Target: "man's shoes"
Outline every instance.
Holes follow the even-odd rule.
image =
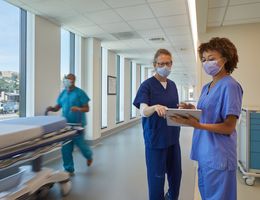
[[[167,192],[164,197],[165,200],[171,200],[169,192]]]
[[[87,161],[87,165],[88,167],[92,165],[93,161],[93,159],[88,159]]]
[[[165,200],[178,200],[178,197],[173,198],[170,194],[171,193],[167,192],[164,197]]]

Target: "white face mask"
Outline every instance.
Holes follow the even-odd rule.
[[[161,67],[163,66],[159,67],[156,67],[155,71],[161,76],[166,78],[171,72],[171,68],[165,65],[166,66]]]
[[[63,84],[66,89],[67,89],[72,86],[72,84],[70,80],[65,78],[63,81]]]

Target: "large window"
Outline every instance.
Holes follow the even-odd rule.
[[[80,80],[81,72],[81,67],[80,69],[81,63],[81,37],[75,34],[64,29],[61,29],[61,81],[64,77],[64,76],[70,73],[75,74],[77,78],[76,79],[76,84],[77,86],[81,86]]]
[[[102,101],[101,116],[102,116],[101,125],[102,128],[106,128],[107,126],[107,84],[108,66],[108,50],[104,48],[101,48],[102,53],[101,51],[102,62],[101,60],[102,66],[102,75],[101,94]]]
[[[61,80],[62,80],[64,76],[70,73],[70,32],[63,29],[61,29]]]
[[[131,62],[130,77],[131,75],[131,107],[130,118],[132,118],[136,117],[136,109],[134,105],[133,104],[134,99],[136,94],[136,81],[137,83],[136,76],[136,64],[135,62]]]
[[[116,86],[117,84],[116,102],[116,121],[117,123],[125,121],[124,120],[124,64],[125,60],[123,56],[121,56],[117,55],[117,81]]]
[[[18,8],[4,1],[0,1],[0,57],[0,120],[4,119],[9,118],[17,117],[26,115],[25,109],[26,93],[25,89],[26,81],[26,41],[26,11]]]
[[[75,64],[75,74],[77,78],[76,79],[76,85],[79,87],[83,86],[81,84],[81,74],[82,76],[81,69],[81,37],[79,35],[75,35],[75,62],[74,60]]]

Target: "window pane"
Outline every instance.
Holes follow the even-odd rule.
[[[120,122],[124,121],[124,64],[125,60],[124,57],[117,55],[117,84],[117,91],[116,96],[117,94],[116,101],[116,122]]]
[[[102,89],[101,87],[102,95],[102,104],[101,113],[102,119],[101,126],[102,128],[107,127],[107,78],[108,72],[107,74],[108,68],[108,50],[104,48],[102,48],[102,81]]]
[[[116,122],[120,122],[120,57],[118,54],[116,57],[116,68],[117,72],[116,87]]]
[[[120,101],[119,99],[120,103],[120,108],[119,119],[120,121],[124,121],[124,69],[125,65],[124,67],[125,62],[124,64],[125,60],[124,57],[120,56]]]
[[[20,45],[19,37],[20,33],[19,29],[20,21],[19,23],[20,17],[20,9],[4,1],[0,1],[0,39],[1,37],[0,44],[0,120],[8,118],[17,117],[19,116],[19,70],[19,43]]]
[[[132,62],[131,69],[131,78],[132,76],[131,83],[131,102],[133,102],[136,94],[136,63],[134,62]],[[134,105],[132,103],[131,105],[131,118],[136,117],[136,109]]]
[[[75,74],[77,78],[76,79],[76,86],[81,87],[81,37],[77,35],[75,35]]]
[[[65,75],[69,74],[70,70],[70,32],[63,29],[61,29],[61,80],[63,79],[64,75]]]

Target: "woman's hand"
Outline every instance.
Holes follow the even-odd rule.
[[[170,117],[172,121],[174,121],[176,123],[187,125],[191,126],[195,128],[200,128],[200,125],[199,120],[190,115],[186,117],[187,116],[176,115],[171,117]]]
[[[166,110],[169,109],[165,106],[159,105],[155,105],[155,112],[157,112],[157,114],[161,117],[165,117],[166,113]]]
[[[178,103],[178,108],[183,109],[195,109],[195,106],[193,104],[182,102],[181,101],[179,105]]]

